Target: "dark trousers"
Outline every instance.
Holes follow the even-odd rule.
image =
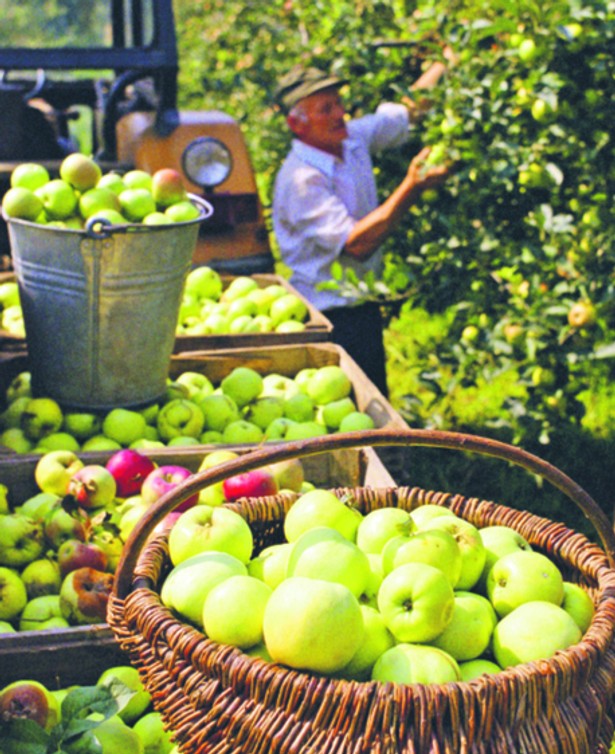
[[[389,397],[386,376],[386,363],[383,336],[383,321],[381,311],[378,304],[372,302],[352,307],[341,307],[324,310],[323,315],[328,318],[333,325],[332,340],[346,350],[350,356],[365,373],[385,397]]]

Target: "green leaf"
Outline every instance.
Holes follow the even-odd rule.
[[[47,754],[50,740],[49,734],[39,725],[32,720],[24,719],[13,719],[0,725],[0,750],[2,754]]]

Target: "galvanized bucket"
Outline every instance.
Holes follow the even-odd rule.
[[[213,214],[212,205],[191,194],[190,199],[200,208],[200,216],[194,220],[166,225],[110,225],[90,220],[85,230],[61,229],[6,217],[15,272],[20,291],[34,393],[54,398],[63,406],[92,410],[144,405],[159,398],[165,390],[184,281],[189,270],[197,239],[199,224]]]

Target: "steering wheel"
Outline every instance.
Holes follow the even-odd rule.
[[[17,86],[24,89],[23,100],[28,101],[39,96],[46,86],[47,80],[46,72],[44,70],[39,68],[36,73],[36,80],[33,87],[29,90],[26,89],[26,82],[17,82]],[[6,87],[15,86],[16,84],[9,81],[9,74],[14,73],[14,70],[8,71],[3,68],[0,72],[0,88],[4,86]]]

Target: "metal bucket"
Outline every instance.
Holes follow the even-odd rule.
[[[212,206],[192,194],[189,198],[200,208],[200,217],[194,220],[166,225],[101,225],[90,219],[85,230],[60,229],[25,221],[7,218],[13,264],[20,291],[34,394],[55,398],[62,406],[93,410],[142,405],[157,400],[165,391],[185,277],[190,269],[200,223],[212,214]]]

